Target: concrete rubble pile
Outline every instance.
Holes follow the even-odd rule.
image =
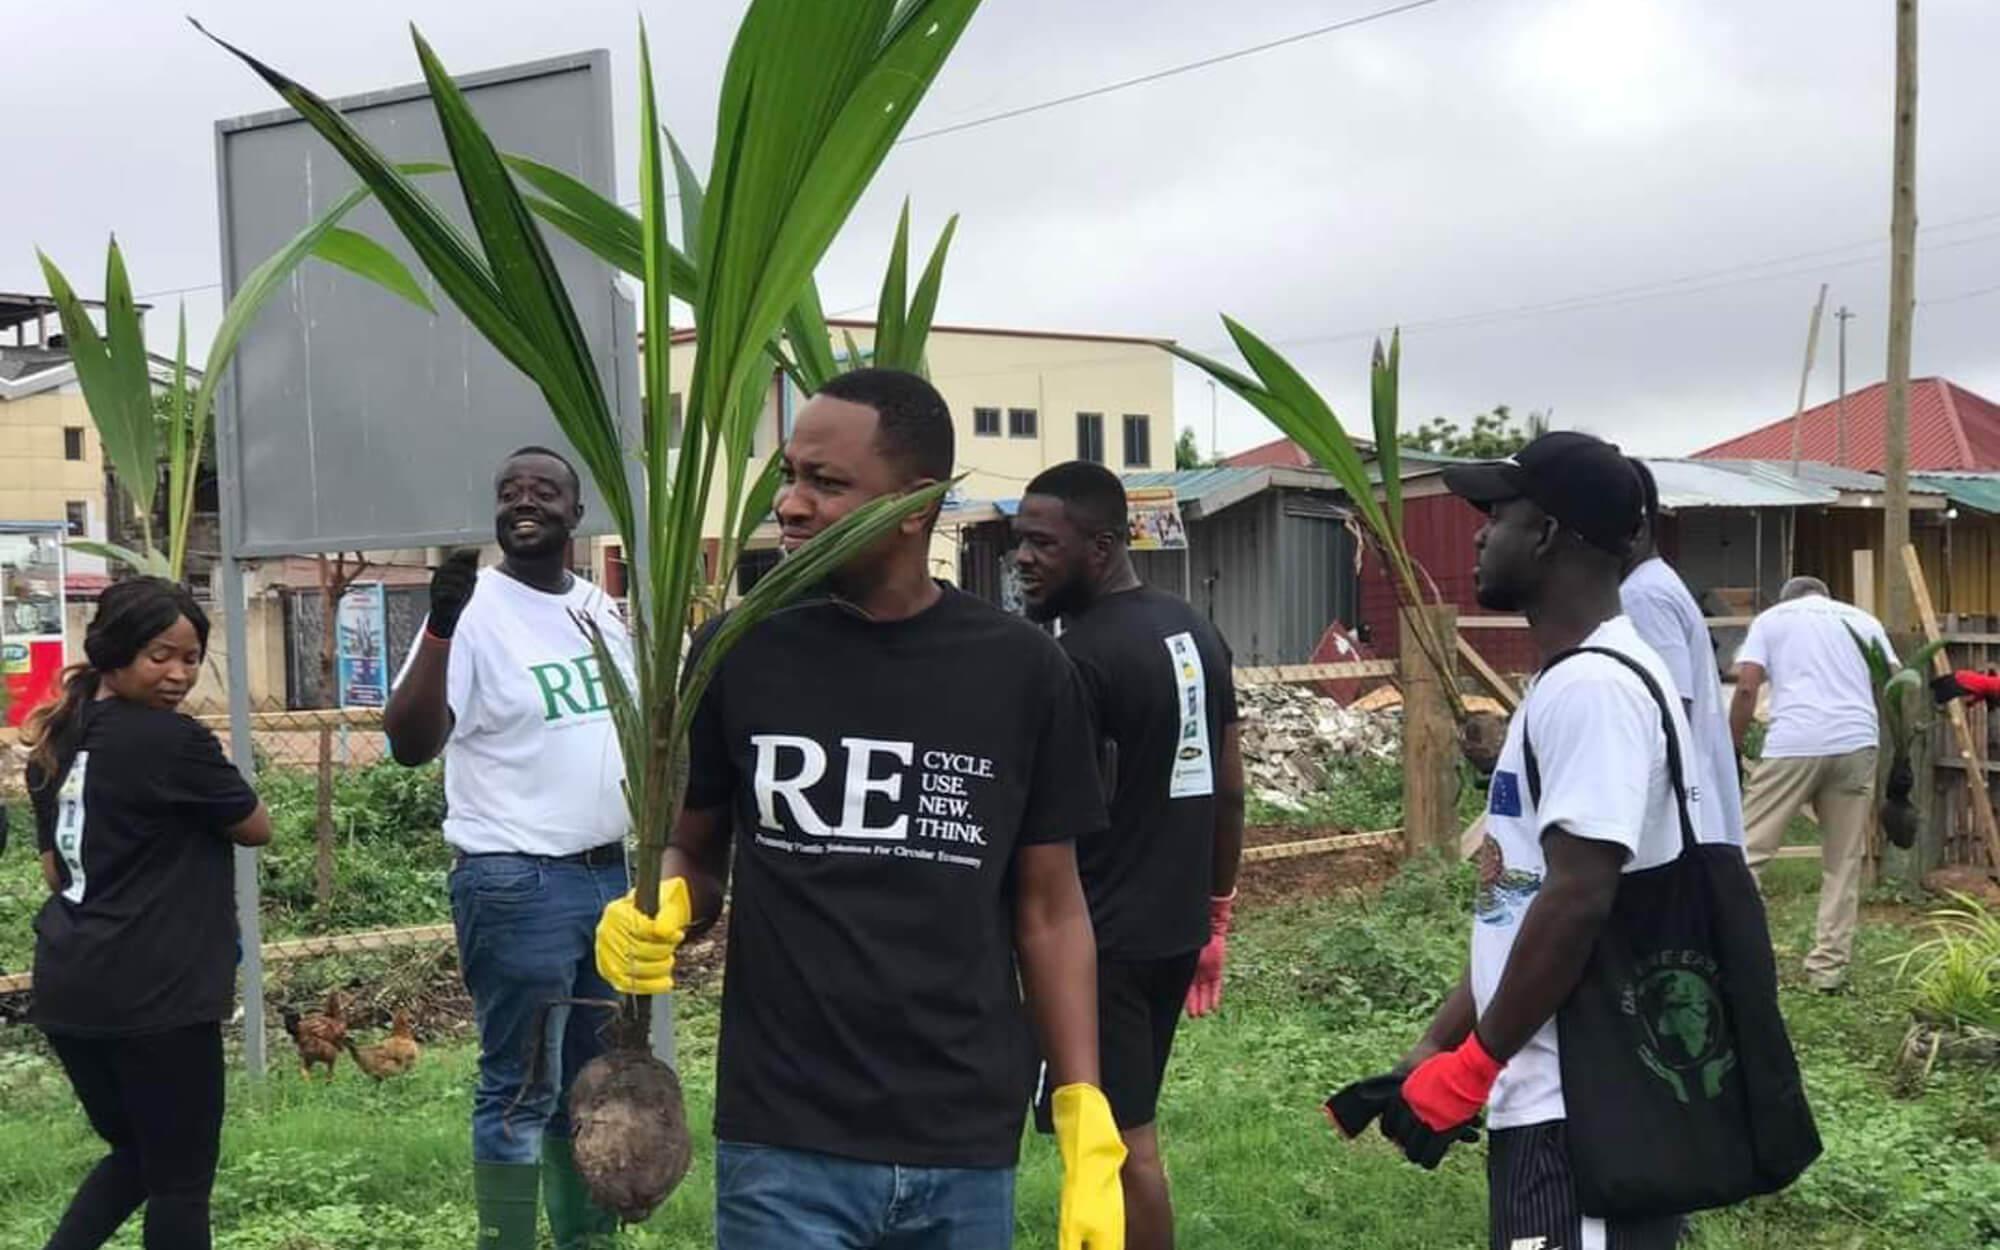
[[[1330,767],[1345,759],[1393,760],[1400,754],[1401,706],[1375,711],[1346,707],[1305,687],[1274,684],[1238,687],[1237,695],[1242,718],[1242,744],[1247,786],[1252,796],[1276,808],[1303,811],[1305,800],[1325,787]]]

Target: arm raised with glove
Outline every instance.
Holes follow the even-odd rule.
[[[392,691],[384,710],[383,723],[393,758],[402,765],[414,767],[436,758],[453,730],[454,718],[448,695],[451,646],[458,622],[477,587],[479,554],[476,549],[463,548],[453,551],[433,573],[429,591],[429,611],[412,660]]]
[[[1935,702],[1940,706],[1961,698],[1970,701],[1984,700],[1991,704],[2000,705],[2000,674],[1984,674],[1971,670],[1959,670],[1934,677],[1931,684]]]

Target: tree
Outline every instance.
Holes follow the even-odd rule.
[[[330,560],[324,553],[316,557],[322,608],[322,632],[319,665],[322,697],[330,707],[338,707],[337,670],[339,606],[347,591],[370,567],[364,554],[356,552],[350,564],[348,555],[338,553]],[[318,732],[316,815],[315,901],[323,909],[331,904],[335,871],[335,829],[333,815],[333,725],[322,720]]]
[[[1180,470],[1191,470],[1210,466],[1214,461],[1203,457],[1198,446],[1195,433],[1190,427],[1182,430],[1175,444],[1175,469]]]
[[[1473,459],[1495,459],[1511,454],[1548,430],[1547,412],[1535,411],[1528,414],[1523,425],[1517,425],[1509,405],[1499,404],[1491,412],[1476,414],[1469,430],[1464,430],[1455,422],[1439,417],[1399,436],[1399,445],[1414,451]]]

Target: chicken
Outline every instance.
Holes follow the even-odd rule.
[[[422,1048],[415,1039],[407,1012],[399,1008],[394,1012],[391,1034],[377,1045],[358,1047],[349,1039],[343,1043],[363,1072],[379,1081],[408,1074],[421,1058]]]
[[[310,1082],[312,1065],[324,1064],[330,1081],[339,1054],[347,1039],[348,1026],[346,1021],[347,999],[339,990],[329,992],[323,1012],[302,1015],[289,1006],[281,1007],[281,1015],[286,1031],[291,1037],[299,1053],[302,1077]]]

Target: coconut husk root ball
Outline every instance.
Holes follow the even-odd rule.
[[[674,1071],[645,1050],[619,1047],[590,1062],[576,1077],[570,1097],[574,1160],[594,1202],[631,1225],[645,1221],[688,1174],[692,1152],[681,1086]]]

